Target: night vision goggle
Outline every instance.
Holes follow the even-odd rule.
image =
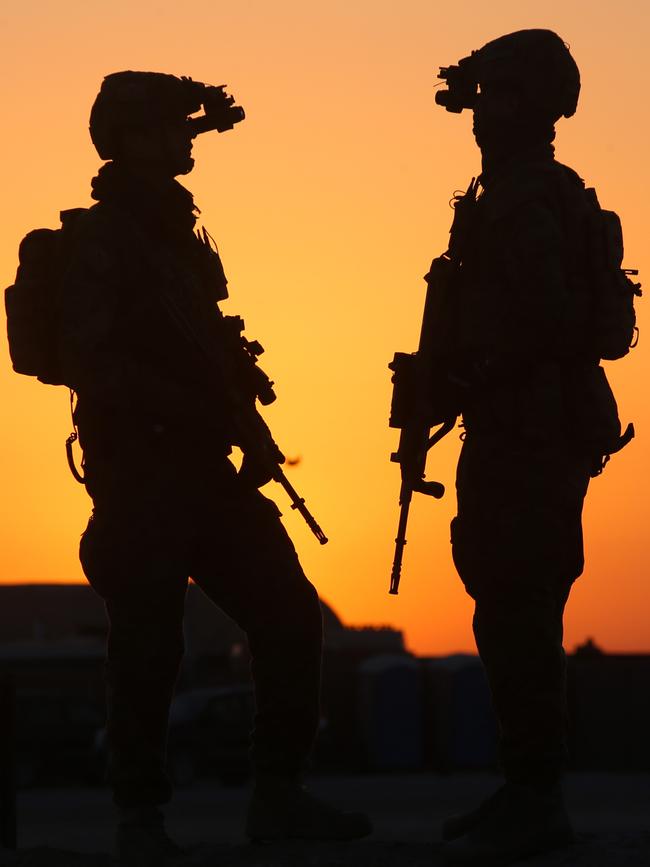
[[[437,77],[446,83],[446,88],[436,91],[435,102],[450,112],[457,113],[476,107],[478,94],[488,83],[491,88],[516,92],[527,105],[529,110],[554,121],[561,116],[570,117],[575,113],[580,89],[580,77],[578,68],[567,46],[556,33],[548,30],[533,29],[519,31],[499,37],[458,61],[457,65],[441,67]]]
[[[203,109],[204,114],[188,117],[188,124],[194,137],[202,133],[216,129],[219,133],[233,128],[235,124],[241,122],[245,117],[244,109],[240,106],[236,105],[234,97],[227,94],[225,89],[227,85],[213,86],[194,81],[190,78],[183,78],[182,81],[188,92],[188,101],[192,104],[188,115]]]
[[[437,77],[445,82],[447,86],[447,90],[437,90],[434,101],[450,112],[459,113],[466,109],[474,109],[478,93],[478,79],[476,73],[476,60],[474,54],[462,59],[456,65],[441,67]]]

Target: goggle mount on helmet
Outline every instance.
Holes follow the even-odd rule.
[[[188,117],[187,123],[189,124],[193,137],[208,131],[215,130],[222,132],[233,128],[235,124],[241,122],[245,117],[244,109],[240,106],[236,105],[234,97],[226,93],[225,89],[227,85],[213,86],[194,81],[190,78],[182,78],[183,83],[188,91],[188,100],[198,105],[197,110],[203,109],[203,115]]]
[[[488,85],[517,91],[528,111],[550,119],[553,123],[561,117],[570,117],[575,113],[580,91],[580,73],[568,47],[556,33],[542,28],[518,31],[498,37],[459,61],[457,65],[441,67],[438,76],[448,87],[436,92],[435,101],[449,112],[457,113],[476,107],[479,88]]]
[[[445,82],[447,86],[447,90],[437,90],[435,97],[435,102],[444,107],[448,112],[460,113],[465,109],[474,109],[478,93],[478,82],[473,56],[477,52],[473,52],[471,56],[461,59],[457,65],[441,67],[437,77]]]
[[[226,85],[213,86],[184,77],[160,73],[125,70],[106,76],[91,110],[89,128],[91,138],[101,158],[108,160],[114,159],[119,148],[120,130],[172,124],[187,124],[192,137],[211,130],[226,131],[244,119],[245,112],[226,91]]]

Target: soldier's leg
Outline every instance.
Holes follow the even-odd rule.
[[[170,799],[172,788],[166,773],[166,751],[168,714],[183,652],[182,620],[184,589],[180,583],[162,591],[158,596],[106,598],[106,606],[110,624],[106,669],[108,722],[107,729],[110,752],[110,777],[113,787],[115,801],[120,807],[147,804],[163,804]]]
[[[293,546],[280,521],[276,506],[257,492],[237,484],[220,516],[214,516],[218,532],[204,535],[190,574],[204,591],[248,633],[257,706],[252,751],[256,782],[247,817],[246,832],[251,839],[271,839],[297,837],[316,839],[351,839],[366,836],[372,828],[365,814],[343,812],[314,798],[300,783],[317,732],[319,717],[320,672],[322,645],[322,616],[317,593],[303,572]]]
[[[467,442],[459,468],[459,511],[453,527],[453,552],[458,571],[475,603],[474,628],[479,652],[485,665],[502,734],[502,760],[507,779],[517,781],[558,779],[566,759],[566,693],[562,617],[571,584],[583,569],[581,511],[589,476],[587,466],[565,452],[528,453],[505,450],[500,453],[480,443]]]
[[[192,577],[205,593],[248,633],[257,708],[253,735],[252,758],[257,772],[292,777],[299,776],[311,751],[318,727],[322,636],[322,617],[318,595],[301,568],[295,549],[281,523],[277,506],[257,492],[244,490],[232,494],[227,506],[215,518],[219,525],[215,533],[204,534],[192,565]]]
[[[124,808],[163,804],[170,799],[171,785],[165,771],[168,712],[183,652],[182,623],[187,577],[161,547],[155,552],[146,529],[131,526],[116,533],[115,521],[92,520],[82,539],[81,550],[82,565],[91,585],[104,599],[109,620],[109,631],[106,667],[109,763],[109,776],[117,806]]]
[[[446,862],[461,864],[510,863],[526,855],[569,844],[573,837],[559,782],[566,758],[566,704],[565,659],[562,644],[562,615],[571,585],[582,569],[581,508],[588,481],[588,466],[564,449],[524,450],[518,444],[468,438],[464,445],[457,480],[459,508],[452,527],[453,557],[467,590],[475,601],[474,631],[481,659],[484,663],[501,732],[501,759],[507,783],[475,811],[448,820],[443,826]]]
[[[565,659],[562,643],[562,616],[566,595],[549,588],[533,593],[501,595],[477,592],[473,627],[479,653],[485,666],[501,731],[501,762],[507,780],[519,783],[547,784],[559,780],[567,758],[566,731],[567,725]]]

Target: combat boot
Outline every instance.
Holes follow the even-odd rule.
[[[464,817],[467,826],[473,815],[473,823],[463,835],[444,845],[441,850],[447,865],[476,865],[482,867],[506,867],[522,858],[569,845],[573,842],[574,836],[559,785],[536,787],[507,783],[498,793],[477,811]],[[453,830],[460,830],[460,823]]]
[[[120,809],[116,837],[118,862],[121,867],[170,867],[182,864],[184,851],[169,838],[166,832],[163,813],[152,805]]]
[[[299,782],[280,778],[265,778],[257,781],[248,809],[245,833],[248,838],[258,842],[270,840],[293,839],[334,840],[350,840],[365,837],[373,831],[369,817],[363,813],[341,811],[323,802],[311,794]]]
[[[482,802],[474,809],[462,814],[451,816],[442,822],[441,836],[443,841],[451,841],[463,836],[479,824],[482,820],[486,818],[504,796],[505,792],[506,786],[504,785]]]

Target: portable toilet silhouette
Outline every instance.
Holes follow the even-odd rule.
[[[361,663],[358,670],[359,685],[358,700],[359,728],[367,766],[374,770],[404,770],[420,768],[423,763],[421,681],[419,663],[409,655],[379,655],[368,659]]]
[[[439,770],[456,769],[489,768],[495,766],[497,759],[497,725],[484,668],[479,658],[471,655],[460,654],[447,657],[423,660],[423,676],[426,764]]]

